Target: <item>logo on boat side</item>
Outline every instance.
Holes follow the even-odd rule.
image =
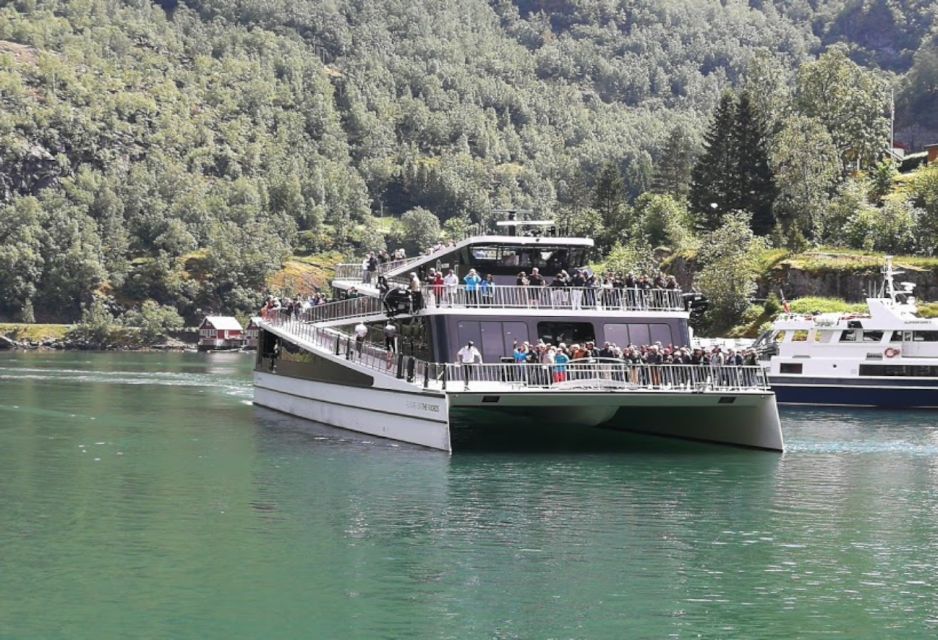
[[[416,401],[407,401],[406,406],[409,409],[413,409],[433,413],[440,413],[440,407],[429,403]]]

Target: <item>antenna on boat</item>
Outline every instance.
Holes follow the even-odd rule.
[[[882,269],[883,277],[883,288],[882,297],[895,301],[894,277],[895,273],[893,269],[893,256],[887,255],[885,258],[885,264]]]

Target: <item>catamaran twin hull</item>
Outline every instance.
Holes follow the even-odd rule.
[[[387,369],[355,351],[354,347],[328,350],[300,344],[280,327],[263,327],[280,341],[278,353],[259,351],[255,376],[255,404],[275,410],[357,432],[448,451],[452,450],[451,430],[465,424],[510,428],[520,414],[529,423],[584,430],[598,427],[779,451],[784,447],[774,394],[764,389],[744,389],[723,374],[687,366],[687,370],[652,372],[633,384],[629,372],[610,369],[570,371],[572,380],[538,387],[535,380],[526,378],[522,365],[477,365],[466,391],[463,369],[448,364],[449,379],[441,381],[438,375],[430,382],[427,372],[401,371],[402,377],[397,377],[398,363],[389,362]],[[483,375],[487,367],[502,367],[496,376]],[[492,420],[500,414],[509,420]]]

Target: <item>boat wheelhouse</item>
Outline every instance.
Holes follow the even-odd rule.
[[[781,404],[919,408],[938,408],[938,319],[919,318],[913,283],[903,282],[896,286],[895,277],[903,272],[893,270],[892,257],[887,257],[881,286],[867,299],[868,313],[784,314],[776,320],[771,331],[759,338],[755,346],[771,354],[768,363],[769,380]]]
[[[333,285],[338,302],[313,307],[299,319],[279,315],[261,319],[255,378],[255,404],[344,428],[451,451],[451,430],[466,426],[510,429],[519,419],[583,430],[600,427],[778,450],[783,444],[775,402],[761,367],[708,367],[632,364],[619,360],[590,358],[565,364],[560,377],[555,364],[515,363],[511,356],[518,343],[653,345],[689,345],[688,313],[679,289],[550,286],[557,275],[586,265],[593,243],[591,239],[559,236],[547,232],[548,225],[514,223],[490,232],[479,232],[423,255],[380,265],[374,274],[363,273],[361,264],[339,265]],[[471,342],[480,353],[473,363],[456,364],[460,350]],[[521,273],[544,277],[544,286],[521,280]],[[465,279],[471,270],[486,277],[487,284]],[[433,271],[450,276],[444,284],[428,279]]]

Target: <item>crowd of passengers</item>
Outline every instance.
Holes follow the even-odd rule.
[[[286,297],[282,298],[271,295],[267,296],[260,310],[260,316],[263,318],[272,318],[277,317],[298,319],[300,315],[314,307],[332,302],[327,296],[322,293],[318,293],[305,296],[298,296],[294,298]]]
[[[619,347],[616,343],[605,342],[601,349],[593,341],[569,345],[562,343],[558,345],[547,344],[542,340],[535,344],[527,342],[516,343],[512,356],[516,364],[538,364],[543,366],[532,370],[534,375],[549,376],[551,381],[556,383],[579,377],[594,377],[596,367],[608,368],[608,373],[624,377],[627,373],[633,382],[660,384],[660,374],[653,368],[631,367],[613,368],[617,360],[624,365],[687,365],[713,367],[751,365],[758,365],[758,356],[754,349],[737,350],[715,346],[709,348],[662,346],[660,342],[650,345]],[[642,375],[649,379],[641,380]]]
[[[541,275],[538,268],[533,268],[530,273],[520,272],[515,285],[521,293],[521,301],[532,307],[549,306],[580,308],[617,308],[623,305],[639,306],[649,301],[651,291],[656,289],[674,291],[678,290],[676,278],[659,273],[653,278],[643,274],[637,276],[630,272],[624,277],[609,271],[604,277],[598,277],[587,269],[574,269],[571,276],[565,269],[550,280]],[[482,275],[472,268],[461,280],[451,268],[445,274],[431,267],[422,281],[415,271],[410,273],[407,287],[417,300],[415,308],[422,307],[422,293],[425,287],[432,295],[431,302],[438,306],[444,306],[464,303],[470,306],[488,306],[507,302],[495,293],[502,285],[497,284],[492,274]],[[464,286],[465,298],[458,296],[460,283]]]

